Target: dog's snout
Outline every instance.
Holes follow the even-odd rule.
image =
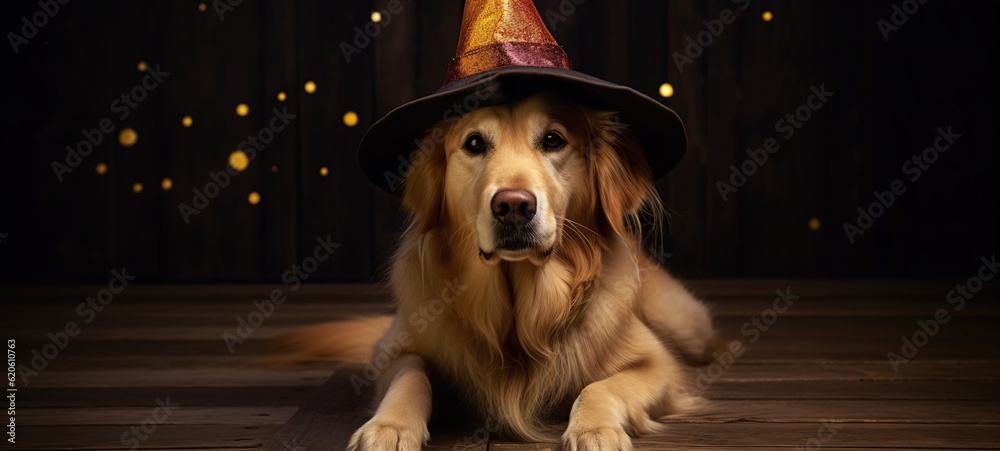
[[[530,192],[526,190],[501,190],[495,194],[492,200],[492,209],[494,217],[503,224],[516,226],[524,224],[531,221],[535,217],[537,200],[535,196]]]

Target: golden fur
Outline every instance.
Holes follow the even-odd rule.
[[[446,138],[411,167],[405,180],[403,203],[413,217],[391,266],[390,284],[398,309],[391,322],[339,323],[292,334],[301,347],[286,358],[351,356],[352,351],[332,342],[350,336],[353,343],[379,340],[374,358],[393,359],[380,373],[375,416],[352,436],[350,450],[417,450],[429,437],[425,426],[430,415],[432,386],[456,387],[481,415],[497,419],[504,433],[525,440],[550,440],[561,434],[565,450],[631,449],[630,437],[658,430],[657,417],[689,410],[699,399],[688,393],[681,357],[701,362],[708,354],[714,338],[708,310],[642,251],[640,217],[661,218],[663,209],[642,153],[626,126],[616,122],[614,113],[595,111],[549,94],[539,94],[514,104],[480,109],[450,123],[440,123]],[[514,250],[497,248],[490,198],[501,189],[526,189],[537,197],[532,246]],[[463,148],[470,133],[478,133],[491,145],[487,152],[476,155]],[[557,151],[540,149],[540,135],[557,132],[568,144]]]

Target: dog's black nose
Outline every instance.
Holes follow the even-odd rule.
[[[492,209],[494,217],[505,225],[519,226],[531,221],[535,215],[536,211],[536,198],[533,194],[526,190],[501,190],[495,194],[492,200]]]

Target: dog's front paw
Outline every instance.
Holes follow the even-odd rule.
[[[404,421],[394,421],[380,418],[376,416],[367,422],[352,435],[347,450],[352,451],[413,451],[420,450],[423,444],[427,442],[430,436],[425,424],[408,424]]]
[[[563,451],[629,451],[633,449],[631,439],[620,426],[614,425],[599,427],[575,427],[571,425],[563,435]]]

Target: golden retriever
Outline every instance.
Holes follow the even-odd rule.
[[[565,450],[632,450],[630,437],[659,430],[658,417],[690,410],[701,399],[689,392],[682,360],[705,361],[716,340],[708,309],[643,252],[641,218],[662,218],[663,208],[639,145],[612,112],[596,111],[551,93],[539,93],[512,104],[480,108],[455,121],[438,124],[446,131],[444,140],[407,171],[402,201],[412,218],[391,266],[390,284],[397,306],[396,316],[318,326],[294,333],[285,340],[296,348],[282,357],[295,360],[323,357],[346,359],[364,354],[378,374],[375,415],[351,436],[350,450],[418,450],[427,440],[433,388],[455,390],[484,418],[493,417],[504,434],[525,440],[546,441],[560,436]]]

